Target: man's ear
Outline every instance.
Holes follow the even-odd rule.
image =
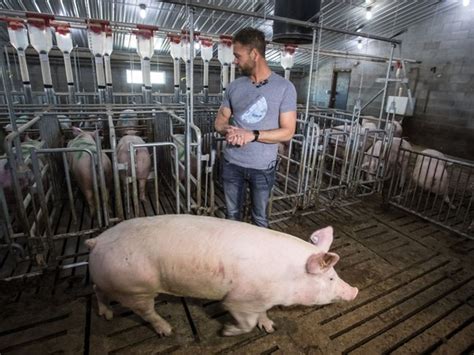
[[[257,52],[255,48],[253,48],[250,53],[250,56],[252,60],[256,60],[257,56]]]

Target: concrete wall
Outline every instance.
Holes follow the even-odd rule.
[[[459,6],[450,12],[440,15],[435,18],[412,27],[401,38],[403,42],[403,53],[407,56],[415,56],[424,62],[420,65],[410,69],[410,77],[416,82],[416,94],[417,102],[415,118],[407,120],[406,127],[407,133],[415,143],[426,145],[447,153],[474,161],[474,8],[474,3],[467,7]]]
[[[420,60],[422,64],[409,64],[406,69],[410,87],[416,100],[414,117],[406,117],[403,122],[404,134],[413,143],[439,150],[447,154],[474,161],[474,4],[467,7],[459,6],[449,12],[439,14],[435,17],[408,28],[407,32],[400,36],[402,46],[395,48],[394,56]],[[330,59],[322,62],[319,71],[314,74],[311,92],[311,103],[324,107],[328,107],[329,95],[325,92],[331,89],[333,69],[351,69],[351,81],[347,109],[352,110],[356,99],[360,96],[363,105],[367,102],[383,87],[383,83],[375,83],[376,78],[385,77],[387,65],[372,62],[341,59]],[[364,40],[364,48],[359,52],[373,55],[389,56],[391,44]],[[362,112],[371,115],[378,115],[381,104],[380,96]],[[308,79],[306,78],[301,82],[300,92],[306,91]],[[388,95],[395,95],[395,83],[389,86]],[[391,67],[391,76],[394,77],[395,69]]]

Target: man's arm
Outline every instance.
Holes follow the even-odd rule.
[[[280,128],[269,130],[260,130],[258,141],[264,143],[277,143],[290,140],[294,135],[296,127],[296,111],[289,111],[291,112],[280,113],[279,120]],[[234,127],[229,127],[227,139],[231,144],[243,145],[253,141],[254,137],[253,131]]]
[[[218,111],[216,118],[214,127],[217,132],[225,136],[228,132],[230,126],[229,125],[229,121],[232,113],[230,109],[230,108],[222,106],[221,106]]]

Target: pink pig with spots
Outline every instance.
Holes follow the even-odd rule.
[[[268,332],[274,332],[274,324],[267,316],[267,311],[275,305],[289,306],[297,304],[309,306],[327,304],[340,301],[352,301],[359,291],[339,278],[333,266],[340,260],[337,254],[328,252],[333,240],[333,228],[329,227],[314,232],[308,242],[284,233],[244,223],[211,217],[187,215],[164,215],[153,217],[138,218],[122,222],[93,239],[88,239],[85,243],[90,248],[89,267],[98,301],[99,314],[110,320],[114,316],[107,302],[114,300],[131,309],[154,327],[158,334],[166,336],[172,334],[172,326],[155,312],[154,299],[160,293],[222,301],[225,307],[235,319],[235,324],[226,324],[222,335],[229,336],[250,332],[256,326]]]

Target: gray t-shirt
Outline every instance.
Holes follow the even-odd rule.
[[[279,114],[282,113],[296,111],[296,91],[294,86],[291,82],[272,72],[266,84],[262,85],[257,85],[253,84],[249,77],[241,77],[230,83],[223,98],[222,107],[226,107],[231,109],[233,117],[233,125],[246,129],[253,130],[267,130],[279,128]],[[252,142],[240,147],[227,144],[224,152],[224,156],[227,161],[233,164],[244,167],[263,170],[271,168],[276,164],[278,144],[272,144],[257,142]]]

